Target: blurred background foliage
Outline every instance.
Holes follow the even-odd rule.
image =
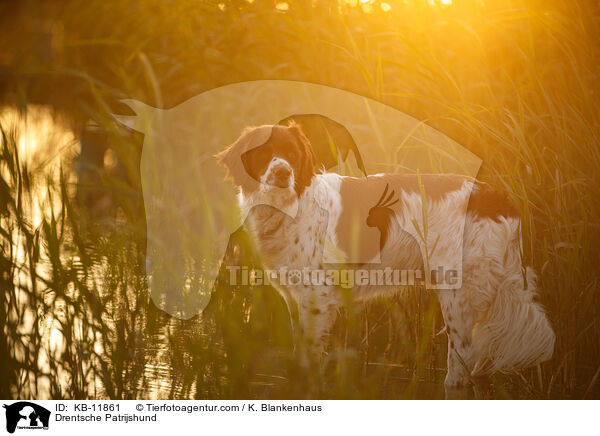
[[[157,107],[170,108],[203,91],[226,84],[257,79],[289,79],[324,84],[374,98],[427,122],[484,159],[481,178],[510,192],[523,213],[524,255],[541,274],[541,296],[558,336],[554,359],[546,364],[510,377],[496,376],[474,381],[477,398],[600,398],[600,298],[599,293],[600,187],[600,2],[589,0],[499,0],[201,1],[197,0],[63,1],[4,0],[0,5],[0,243],[0,326],[0,396],[10,398],[432,398],[442,397],[446,346],[436,300],[426,293],[414,293],[408,298],[377,302],[363,309],[346,310],[336,324],[327,363],[319,374],[305,374],[295,366],[287,312],[281,298],[270,288],[232,289],[221,285],[203,316],[189,321],[170,319],[149,301],[144,271],[145,227],[139,177],[140,135],[115,127],[110,113],[130,114],[118,99],[133,98]]]

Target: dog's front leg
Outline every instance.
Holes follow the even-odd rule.
[[[308,367],[319,365],[328,345],[330,331],[336,316],[339,307],[339,303],[335,295],[335,290],[331,287],[321,286],[305,287],[303,292],[298,301],[298,320],[297,351],[299,360],[303,366]]]

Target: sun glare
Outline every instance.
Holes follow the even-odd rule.
[[[15,140],[20,158],[35,175],[44,175],[35,179],[42,181],[49,176],[54,182],[58,182],[60,166],[64,159],[70,159],[80,152],[80,144],[72,130],[62,121],[54,117],[50,108],[44,106],[28,105],[26,117],[16,109],[8,108],[4,109],[0,108],[0,124],[7,133],[14,130],[16,136]],[[30,212],[30,217],[34,226],[39,226],[42,214],[42,206],[47,199],[47,191],[43,185],[34,191],[34,196]]]
[[[359,7],[365,12],[368,13],[374,12],[375,8],[379,8],[382,12],[390,12],[393,7],[393,1],[387,1],[379,2],[376,0],[343,0],[341,1],[352,8]],[[426,4],[433,7],[444,7],[453,5],[453,0],[427,0]],[[409,5],[412,0],[394,0],[402,5]],[[281,2],[276,5],[276,9],[280,9],[278,6]],[[246,0],[252,3],[253,0]]]

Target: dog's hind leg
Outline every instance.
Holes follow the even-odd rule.
[[[446,398],[463,398],[469,394],[471,390],[470,368],[472,364],[474,353],[472,337],[473,317],[465,289],[457,290],[442,290],[438,291],[439,300],[446,327],[446,332],[448,336],[447,373],[445,381]]]

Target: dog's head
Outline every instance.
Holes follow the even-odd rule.
[[[312,182],[315,172],[315,157],[310,143],[297,124],[293,123],[287,126],[270,125],[248,128],[244,130],[239,138],[229,147],[216,155],[218,162],[225,166],[228,176],[236,185],[240,186],[245,195],[254,192],[262,186],[294,190],[299,197]]]

